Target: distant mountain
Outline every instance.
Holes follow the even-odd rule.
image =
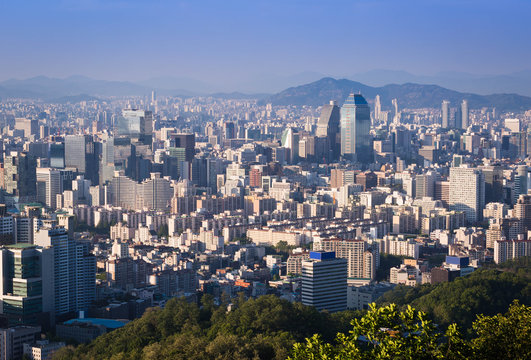
[[[144,86],[148,88],[157,89],[158,92],[174,91],[177,89],[187,89],[185,90],[181,90],[190,93],[203,94],[220,91],[219,89],[212,85],[198,80],[186,77],[174,77],[168,76],[166,77],[158,77],[136,82],[138,84]]]
[[[52,102],[68,102],[88,100],[93,97],[102,98],[116,96],[149,96],[154,89],[160,96],[206,96],[213,92],[213,97],[239,99],[253,99],[263,98],[271,94],[222,93],[214,91],[214,88],[209,85],[192,79],[165,77],[149,79],[140,83],[121,81],[113,81],[97,80],[82,76],[73,76],[62,79],[40,76],[22,80],[12,79],[0,82],[0,98],[22,98],[41,99]]]
[[[96,97],[85,94],[79,94],[81,95],[66,96],[54,99],[50,99],[51,104],[52,103],[64,103],[62,104],[71,103],[77,103],[83,101],[100,101],[100,99]]]
[[[522,71],[510,74],[498,75],[481,75],[458,72],[442,72],[432,75],[416,75],[405,71],[383,70],[372,70],[367,72],[355,74],[347,77],[349,79],[367,84],[373,86],[383,86],[387,84],[402,84],[406,83],[433,84],[463,92],[475,93],[484,95],[495,93],[516,93],[531,97],[531,70]]]
[[[106,96],[146,95],[151,92],[151,89],[129,82],[96,80],[81,76],[73,76],[62,79],[43,76],[39,76],[23,80],[12,79],[0,82],[0,87],[4,89],[5,93],[4,97],[16,97],[39,98],[46,100],[83,94],[88,94],[94,96]]]
[[[454,107],[465,98],[469,102],[469,108],[495,107],[500,111],[506,111],[527,110],[531,109],[531,97],[514,94],[506,94],[480,95],[468,93],[462,93],[435,85],[427,85],[408,83],[400,85],[393,84],[380,87],[372,87],[359,82],[345,79],[336,79],[328,77],[308,84],[290,88],[262,100],[261,103],[271,103],[275,105],[309,105],[318,106],[327,103],[331,100],[337,100],[340,104],[344,101],[350,92],[361,92],[371,103],[376,95],[380,95],[383,107],[390,107],[392,98],[397,98],[400,108],[424,108],[428,107],[435,108],[441,105],[442,100],[449,100]]]
[[[253,94],[249,94],[238,92],[234,92],[230,93],[216,93],[208,95],[214,98],[225,99],[258,99],[258,100],[266,98],[272,95],[270,94],[261,93]]]

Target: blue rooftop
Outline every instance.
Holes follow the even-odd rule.
[[[346,100],[345,99],[344,105],[368,105],[367,101],[365,99],[361,94],[357,94],[351,93]]]
[[[83,318],[81,319],[74,319],[66,321],[64,324],[83,323],[97,325],[101,325],[109,329],[116,329],[124,326],[127,322],[112,319],[94,318]]]

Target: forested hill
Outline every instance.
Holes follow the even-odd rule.
[[[378,300],[378,305],[384,305],[394,303],[400,306],[410,305],[429,314],[436,323],[443,325],[457,323],[462,329],[469,329],[478,314],[493,315],[507,311],[509,304],[515,299],[526,305],[531,306],[531,258],[526,257],[489,268],[480,269],[465,277],[458,278],[452,282],[434,285],[428,284],[415,287],[398,286]]]
[[[191,304],[182,299],[174,299],[168,302],[164,309],[149,309],[142,318],[131,322],[124,327],[102,336],[87,345],[63,348],[56,354],[55,359],[270,359],[285,359],[291,352],[296,342],[301,342],[315,334],[320,334],[322,341],[332,342],[337,333],[347,333],[351,328],[351,320],[362,316],[363,312],[319,313],[313,308],[297,303],[293,304],[269,294],[254,300],[245,301],[241,298],[235,301],[235,309],[227,313],[225,305],[215,306],[210,296],[203,296],[201,306]],[[458,323],[463,331],[471,334],[470,330],[472,322],[478,314],[493,315],[506,312],[514,299],[519,299],[521,304],[531,306],[530,259],[523,259],[518,262],[507,264],[501,267],[479,270],[467,277],[445,284],[420,286],[415,288],[399,288],[387,294],[382,300],[382,304],[393,302],[400,306],[411,303],[415,307],[426,312],[431,319],[443,329],[451,323]],[[381,316],[377,313],[364,316]]]

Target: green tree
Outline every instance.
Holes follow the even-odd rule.
[[[369,310],[362,318],[352,320],[352,330],[347,334],[338,333],[335,346],[328,343],[324,343],[319,335],[315,335],[302,343],[296,344],[290,359],[294,360],[311,359],[394,359],[414,360],[421,359],[465,359],[469,352],[467,347],[461,340],[461,336],[454,325],[444,334],[446,341],[442,342],[443,335],[438,331],[436,326],[428,319],[426,314],[409,307],[404,311],[399,311],[397,306],[393,304],[378,308],[372,303]]]
[[[516,301],[510,307],[506,315],[499,314],[492,316],[487,316],[479,315],[478,320],[473,323],[473,330],[478,336],[472,340],[472,346],[474,350],[474,359],[531,359],[531,307],[523,305]]]

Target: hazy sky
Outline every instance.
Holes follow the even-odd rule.
[[[172,1],[160,0],[0,0],[0,80],[41,75],[60,77],[79,74],[101,79],[138,80],[165,75],[188,77],[219,82],[262,76],[266,74],[289,75],[309,71],[335,75],[348,75],[375,69],[405,70],[418,74],[431,74],[443,71],[454,71],[487,74],[508,73],[530,68],[531,50],[531,0],[480,1],[464,0],[355,0],[348,1],[314,0],[248,0],[242,1],[220,0]]]

